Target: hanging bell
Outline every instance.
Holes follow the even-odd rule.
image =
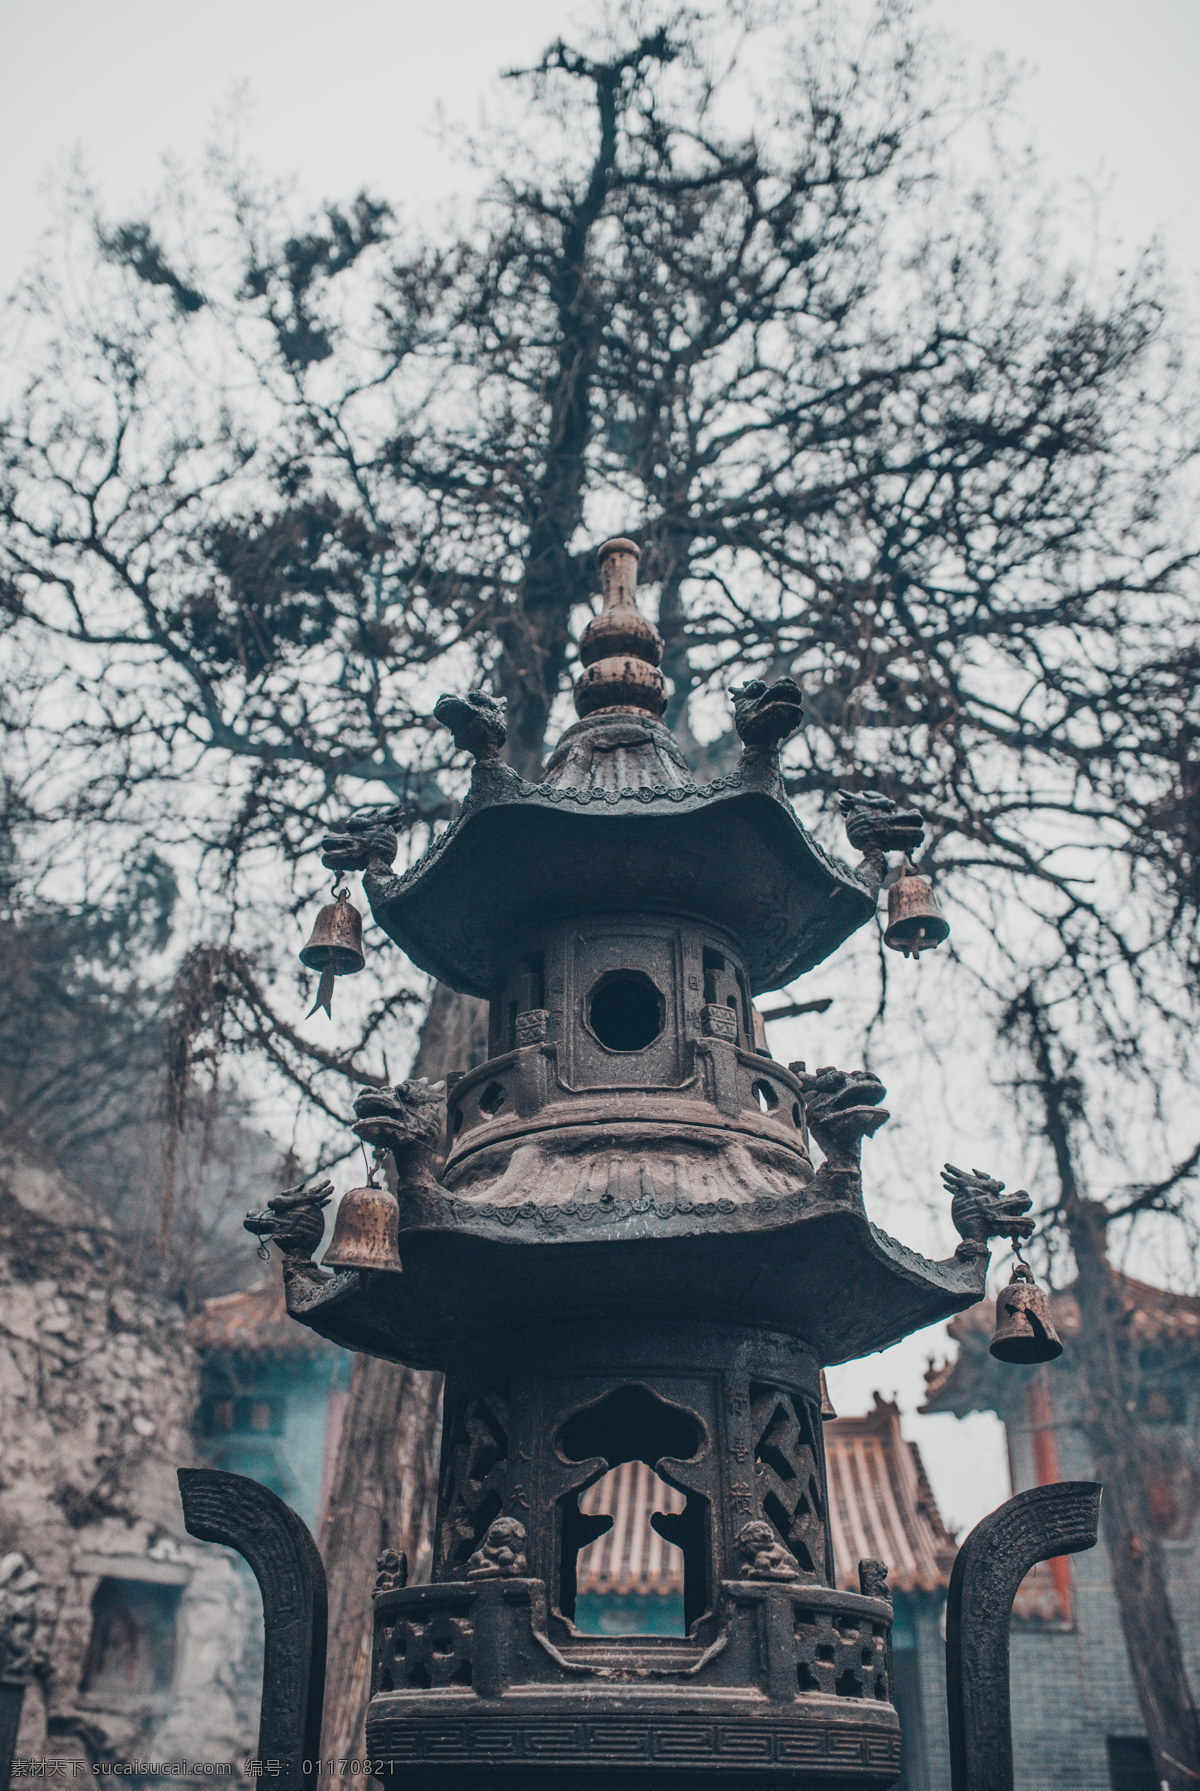
[[[334,978],[359,972],[366,966],[362,946],[362,917],[350,901],[347,889],[338,890],[334,901],[323,906],[318,913],[310,938],[299,954],[300,961],[307,967],[321,972],[317,997],[306,1018],[322,1007],[330,1017]]]
[[[398,1201],[387,1188],[369,1185],[348,1190],[338,1208],[332,1240],[322,1259],[324,1266],[336,1270],[363,1269],[396,1273],[403,1272],[398,1250]]]
[[[1048,1295],[1036,1284],[1029,1266],[1018,1259],[1013,1271],[1013,1279],[997,1298],[997,1321],[990,1349],[991,1355],[1004,1362],[1026,1365],[1052,1361],[1064,1352],[1050,1317]]]
[[[884,944],[916,959],[921,951],[936,947],[948,936],[950,928],[940,912],[930,882],[918,874],[906,857],[899,876],[888,892],[888,925],[884,935]]]

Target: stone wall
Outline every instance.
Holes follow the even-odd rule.
[[[178,1308],[129,1286],[108,1225],[55,1170],[24,1156],[0,1161],[0,1552],[20,1550],[42,1578],[38,1601],[38,1676],[26,1694],[18,1755],[71,1761],[149,1760],[234,1761],[239,1772],[256,1739],[261,1623],[255,1586],[231,1552],[194,1542],[184,1532],[175,1471],[193,1460],[191,1433],[199,1369]]]

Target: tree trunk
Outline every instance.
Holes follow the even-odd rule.
[[[407,1554],[412,1580],[427,1576],[437,1482],[437,1443],[442,1377],[360,1355],[355,1359],[334,1472],[330,1502],[319,1542],[329,1584],[329,1646],[322,1734],[322,1757],[341,1760],[365,1757],[365,1717],[369,1694],[371,1639],[371,1591],[379,1551],[387,1546]],[[436,986],[410,1074],[437,1080],[451,1068],[467,1069],[486,1058],[487,1004]]]
[[[369,1692],[371,1648],[370,1594],[378,1553],[386,1546],[403,1550],[413,1564],[430,1524],[429,1508],[436,1490],[435,1434],[440,1403],[441,1377],[360,1355],[355,1358],[328,1511],[320,1544],[329,1582],[329,1644],[322,1733],[322,1757],[340,1761],[365,1757],[364,1724]]]
[[[1104,1487],[1102,1511],[1117,1600],[1139,1706],[1160,1777],[1174,1791],[1193,1791],[1200,1776],[1200,1738],[1177,1625],[1168,1594],[1162,1547],[1147,1506],[1137,1413],[1139,1372],[1136,1351],[1130,1344],[1120,1285],[1106,1257],[1104,1208],[1077,1198],[1067,1204],[1064,1215],[1076,1264],[1080,1330],[1075,1347],[1085,1401],[1084,1424],[1097,1475]]]
[[[1074,1255],[1081,1331],[1073,1346],[1084,1399],[1084,1426],[1097,1477],[1104,1486],[1102,1516],[1121,1622],[1139,1707],[1161,1781],[1173,1791],[1194,1791],[1200,1776],[1200,1736],[1177,1625],[1169,1597],[1161,1545],[1147,1505],[1138,1414],[1139,1366],[1136,1344],[1131,1341],[1119,1280],[1107,1259],[1106,1231],[1109,1215],[1103,1206],[1084,1197],[1076,1173],[1071,1123],[1078,1106],[1078,1088],[1070,1073],[1056,1069],[1048,1025],[1035,999],[1028,993],[1023,1003],[1045,1117],[1045,1132],[1054,1152],[1061,1191],[1060,1211]]]

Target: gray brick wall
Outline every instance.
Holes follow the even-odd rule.
[[[1144,1735],[1113,1587],[1110,1561],[1103,1531],[1097,1548],[1072,1559],[1073,1623],[1067,1627],[1014,1622],[1011,1651],[1011,1678],[1016,1791],[1111,1791],[1106,1737]],[[929,1597],[912,1600],[919,1658],[924,1754],[922,1791],[949,1791],[941,1601]],[[1170,1590],[1193,1689],[1200,1693],[1200,1558],[1195,1541],[1165,1543]],[[1056,1411],[1065,1420],[1055,1428],[1063,1479],[1095,1478],[1087,1445],[1078,1425],[1072,1383],[1065,1377],[1055,1385]],[[1030,1430],[1020,1407],[1010,1413],[1009,1449],[1015,1490],[1034,1484]]]

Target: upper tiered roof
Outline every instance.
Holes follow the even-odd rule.
[[[740,940],[753,992],[780,987],[823,960],[875,913],[876,889],[822,850],[800,824],[783,788],[776,741],[746,745],[737,768],[727,775],[698,786],[679,746],[657,718],[665,707],[659,631],[635,607],[637,547],[619,538],[600,548],[605,606],[584,631],[579,648],[584,670],[574,692],[581,720],[563,734],[537,783],[526,782],[499,759],[503,723],[489,739],[480,738],[469,792],[456,819],[403,877],[368,868],[363,882],[378,922],[417,965],[463,993],[490,996],[516,932],[583,913],[630,911],[687,914],[715,923]]]

